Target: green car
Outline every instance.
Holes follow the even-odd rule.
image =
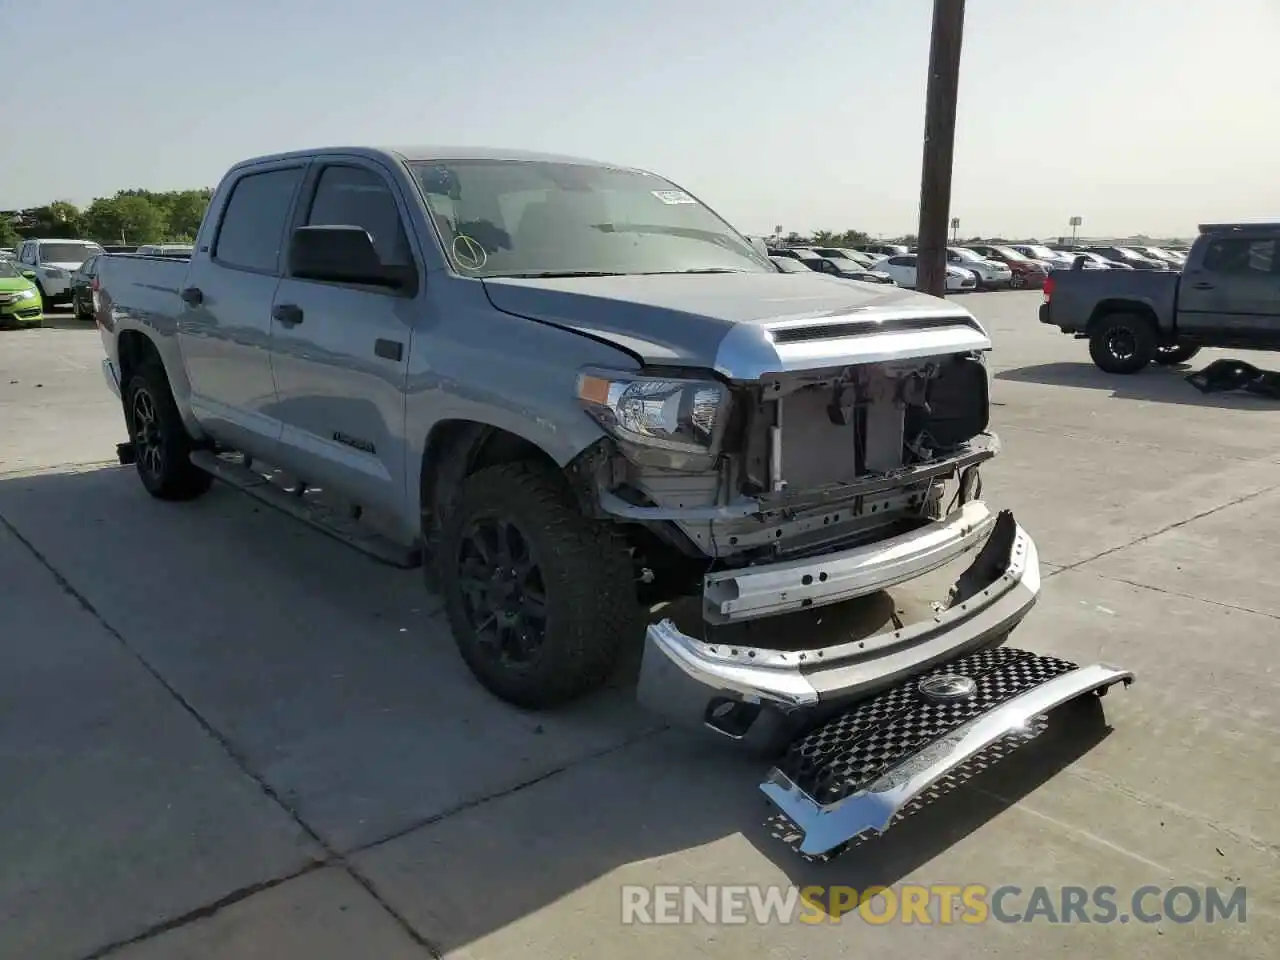
[[[32,272],[21,270],[19,264],[5,260],[0,260],[0,328],[15,326],[19,327],[40,326],[43,320],[43,303]]]

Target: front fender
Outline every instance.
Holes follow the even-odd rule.
[[[582,368],[591,367],[631,371],[639,368],[634,359],[620,349],[565,330],[495,311],[477,282],[473,290],[455,294],[447,309],[441,309],[439,326],[415,334],[409,362],[406,404],[406,503],[419,508],[423,454],[433,430],[445,421],[465,421],[501,430],[525,440],[563,468],[605,435],[600,425],[585,413],[577,398],[577,378]]]

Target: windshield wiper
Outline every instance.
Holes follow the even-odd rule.
[[[648,275],[702,274],[738,274],[747,273],[748,271],[735,268],[712,267],[710,268],[701,268],[667,271],[655,271],[645,274]]]
[[[481,279],[498,279],[502,278],[523,279],[552,278],[612,277],[627,275],[616,271],[594,271],[580,270],[578,271],[538,271],[515,273],[494,274]]]

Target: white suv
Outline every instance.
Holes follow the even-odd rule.
[[[24,268],[34,271],[46,309],[56,302],[70,300],[71,274],[87,259],[105,252],[98,244],[91,241],[64,239],[30,239],[22,242],[18,249],[17,258]]]

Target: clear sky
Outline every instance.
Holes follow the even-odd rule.
[[[0,104],[7,128],[21,121],[21,137],[0,137],[0,210],[64,199],[80,204],[129,186],[163,189],[210,185],[237,159],[282,149],[349,143],[437,143],[515,147],[576,154],[647,168],[678,181],[747,232],[855,228],[892,235],[915,230],[931,0],[289,0],[0,0],[0,33],[10,54]],[[1085,234],[1188,234],[1200,220],[1280,216],[1280,0],[968,0],[952,211],[966,234],[1056,235],[1073,215],[1083,216]]]

